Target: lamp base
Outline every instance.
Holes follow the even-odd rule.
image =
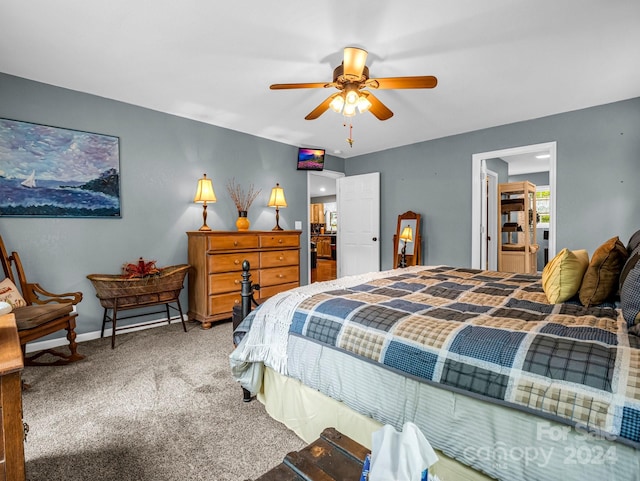
[[[284,229],[279,226],[279,210],[276,206],[276,226],[271,230],[274,231],[283,231]]]
[[[405,268],[407,267],[406,256],[406,240],[401,250],[401,257],[400,262],[398,266],[400,268]]]
[[[209,231],[213,230],[207,225],[207,206],[206,202],[204,202],[203,207],[203,224],[199,230],[200,231]]]

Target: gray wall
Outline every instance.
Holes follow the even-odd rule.
[[[326,195],[328,196],[323,196],[310,198],[311,203],[323,203],[336,202],[336,195]]]
[[[517,182],[528,181],[532,183],[537,186],[540,186],[544,185],[548,186],[550,182],[550,176],[548,171],[544,172],[537,172],[525,174],[514,175],[508,176],[508,182]]]
[[[498,176],[497,180],[498,184],[507,182],[509,181],[508,170],[508,163],[503,160],[499,158],[495,158],[491,159],[487,159],[486,162],[487,169],[495,172]]]
[[[617,235],[626,243],[633,232],[639,228],[640,191],[637,187],[640,173],[640,97],[629,100],[434,140],[345,160],[345,174],[352,175],[377,171],[381,173],[381,268],[392,267],[393,239],[398,215],[408,210],[422,214],[424,247],[423,263],[469,266],[471,262],[471,159],[473,154],[553,141],[557,141],[557,248],[586,249],[591,253],[605,240]]]
[[[226,190],[226,180],[233,178],[246,189],[252,182],[261,192],[247,214],[253,230],[271,230],[275,224],[275,210],[266,206],[271,189],[278,181],[285,190],[288,206],[280,210],[280,226],[293,230],[295,220],[302,221],[304,242],[308,228],[306,172],[296,170],[297,146],[292,146],[106,99],[0,74],[0,117],[117,136],[120,140],[121,196],[121,219],[59,218],[26,218],[0,217],[0,232],[8,250],[20,252],[28,278],[55,292],[83,291],[84,299],[79,305],[78,334],[100,329],[102,312],[93,287],[85,276],[92,273],[118,273],[122,264],[140,257],[157,260],[158,267],[187,262],[187,231],[199,229],[202,224],[202,205],[192,203],[198,179],[205,173],[212,179],[218,202],[209,205],[207,223],[213,230],[235,230],[236,210]],[[326,168],[343,172],[344,160],[327,155]],[[306,246],[301,255],[301,279],[304,284],[308,278]],[[185,288],[180,299],[184,307],[188,305]]]

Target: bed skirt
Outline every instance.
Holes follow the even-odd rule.
[[[267,412],[272,418],[282,423],[294,432],[307,443],[314,442],[326,427],[333,427],[371,450],[371,434],[382,427],[380,423],[351,409],[344,404],[329,397],[312,388],[305,386],[298,380],[284,376],[269,368],[265,368],[262,388],[257,397],[264,405]],[[430,470],[430,474],[436,475],[443,481],[490,481],[494,479],[450,458],[436,450],[439,460]]]

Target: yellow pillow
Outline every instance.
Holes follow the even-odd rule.
[[[578,293],[585,273],[589,264],[589,257],[586,250],[578,250],[574,251],[564,248],[544,267],[542,275],[542,286],[547,298],[548,302],[552,304],[561,303],[570,299]]]

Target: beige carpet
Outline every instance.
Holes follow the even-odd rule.
[[[24,420],[29,424],[30,430],[25,448],[27,479],[31,481],[91,481],[96,480],[139,481],[186,480],[234,481],[257,477],[282,461],[287,452],[300,449],[305,445],[297,436],[269,417],[260,402],[243,403],[241,389],[230,376],[228,357],[232,349],[230,322],[216,325],[211,330],[202,330],[199,323],[188,323],[188,333],[183,333],[180,323],[118,335],[115,350],[110,349],[110,340],[103,339],[81,343],[78,350],[88,358],[77,363],[61,367],[26,367],[22,377],[32,388],[23,393]]]

